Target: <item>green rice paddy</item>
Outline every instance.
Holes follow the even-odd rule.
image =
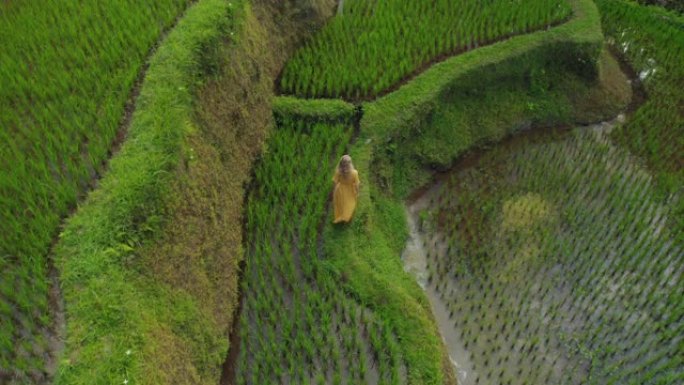
[[[160,39],[190,2],[181,0],[153,2],[4,2],[0,4],[0,278],[0,384],[48,383],[67,384],[258,384],[663,385],[684,384],[684,17],[678,13],[625,0],[414,0],[347,0],[338,4],[338,14],[295,49],[295,38],[269,46],[269,36],[289,22],[305,31],[314,27],[315,13],[336,6],[329,0],[253,1],[198,0],[165,41]],[[244,202],[220,202],[228,209],[188,222],[199,235],[205,222],[221,228],[219,216],[242,212],[243,233],[224,264],[228,277],[205,273],[226,250],[197,251],[182,267],[186,239],[159,249],[169,221],[185,213],[173,193],[205,168],[229,165],[220,132],[201,120],[215,116],[214,126],[231,125],[225,135],[269,137],[263,148],[249,140],[253,178],[244,189]],[[331,225],[332,175],[341,155],[351,153],[362,180],[356,216],[350,224]],[[645,94],[613,121],[582,126],[575,123],[622,108],[625,86],[615,61],[601,50],[604,39]],[[66,305],[66,336],[54,337],[58,325],[47,301],[52,279],[60,285]],[[216,80],[216,87],[235,87],[236,93],[205,92],[217,114],[197,114],[198,90]],[[151,49],[158,45],[134,115],[129,101]],[[293,54],[270,89],[279,67],[264,52],[279,43]],[[225,301],[199,300],[196,292],[225,284],[233,298]],[[187,194],[206,194],[209,207],[224,194],[188,188]],[[165,272],[176,277],[189,270],[188,286],[171,284]],[[275,91],[289,96],[274,99],[272,117],[257,112],[269,109]],[[215,306],[241,297],[239,310]],[[121,152],[106,166],[119,141],[125,141]],[[264,127],[239,125],[252,117]],[[264,86],[254,98],[248,84]],[[205,186],[222,183],[229,170]],[[221,98],[236,105],[221,111]],[[129,137],[122,129],[132,119]],[[577,95],[591,95],[580,104]]]
[[[643,7],[635,4],[611,0],[600,0],[596,2],[602,11],[603,27],[607,34],[608,39],[629,61],[648,94],[647,100],[634,114],[625,125],[614,133],[613,137],[647,162],[658,181],[657,193],[664,199],[673,195],[681,195],[684,183],[684,115],[681,110],[684,105],[684,93],[681,88],[684,77],[684,39],[684,17],[656,7]],[[671,218],[671,225],[677,227],[679,236],[684,236],[684,200],[669,200],[674,206],[675,215]]]
[[[522,139],[487,152],[472,165],[457,171],[422,198],[420,216],[427,256],[427,281],[448,308],[451,323],[474,365],[474,371],[466,383],[536,384],[541,383],[578,384],[675,384],[684,380],[684,311],[682,303],[684,265],[682,244],[677,241],[676,228],[668,227],[676,198],[665,202],[657,200],[655,180],[629,152],[614,145],[608,135],[611,123],[575,129],[554,139],[553,135]]]
[[[170,26],[189,2],[184,0],[163,0],[150,4],[134,1],[102,2],[98,1],[32,2],[13,1],[0,3],[0,112],[0,234],[0,325],[0,382],[6,372],[22,381],[38,381],[44,377],[44,361],[48,348],[50,317],[48,313],[48,251],[59,232],[58,226],[102,169],[104,161],[108,158],[134,84],[146,57],[164,29]]]
[[[300,50],[293,57],[284,68],[280,84],[282,92],[300,97],[317,97],[340,98],[357,100],[371,98],[383,93],[426,65],[441,57],[469,50],[509,37],[552,26],[567,19],[571,13],[570,4],[565,0],[506,1],[495,0],[482,2],[445,0],[383,1],[347,0],[344,4],[343,13],[337,16]]]
[[[237,360],[237,384],[288,383],[315,384],[370,383],[405,384],[405,365],[390,325],[383,324],[373,312],[348,296],[337,283],[326,264],[326,256],[320,248],[320,228],[328,218],[330,174],[349,142],[354,129],[351,124],[309,124],[298,121],[283,121],[271,139],[265,158],[256,168],[255,187],[248,200],[246,229],[248,236],[242,287],[243,305],[239,322],[239,356]]]

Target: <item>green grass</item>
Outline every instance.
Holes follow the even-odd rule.
[[[379,95],[437,58],[474,49],[501,39],[549,27],[567,19],[571,13],[571,7],[566,0],[501,1],[497,0],[482,2],[441,0],[437,1],[419,0],[407,2],[398,0],[384,1],[347,0],[344,4],[343,14],[337,16],[304,47],[297,52],[284,68],[280,85],[282,92],[300,97],[339,97],[358,100]]]
[[[339,99],[300,99],[293,97],[285,96],[275,97],[273,103],[273,115],[278,119],[297,117],[299,119],[310,121],[343,121],[352,117],[356,114],[356,110],[354,106]]]
[[[684,310],[680,307],[684,289],[682,243],[675,240],[676,229],[667,226],[667,217],[675,215],[674,206],[658,200],[656,181],[625,148],[615,147],[607,133],[579,127],[566,135],[532,137],[495,147],[469,166],[451,174],[437,190],[425,196],[428,202],[423,228],[430,229],[423,240],[427,246],[429,280],[452,312],[452,321],[470,353],[479,379],[500,375],[512,384],[536,383],[583,384],[674,384],[684,380],[682,339]]]
[[[539,72],[543,69],[549,67],[567,70],[589,82],[595,81],[598,76],[598,62],[603,42],[598,11],[592,1],[584,0],[572,0],[573,16],[568,22],[549,31],[540,31],[520,36],[457,56],[436,64],[396,91],[364,105],[366,124],[381,138],[391,133],[406,130],[413,125],[423,125],[431,116],[434,109],[442,99],[449,100],[449,95],[454,89],[458,90],[460,82],[464,79],[469,80],[471,84],[481,77],[484,84],[501,80],[506,77],[530,81],[534,76],[534,71]]]
[[[148,245],[136,249],[135,270],[144,272],[150,282],[162,282],[174,291],[186,294],[205,324],[210,326],[210,332],[187,332],[182,328],[169,328],[168,323],[175,324],[173,316],[158,319],[151,331],[161,343],[157,351],[144,358],[147,366],[165,368],[163,378],[156,379],[157,383],[181,383],[196,382],[192,375],[198,368],[215,370],[218,360],[209,363],[198,361],[213,350],[213,342],[183,342],[191,335],[228,336],[237,320],[239,265],[244,253],[245,186],[250,184],[256,159],[262,155],[265,141],[273,132],[274,120],[272,113],[273,82],[280,68],[293,48],[293,43],[307,33],[301,18],[283,18],[282,9],[272,8],[272,4],[249,5],[238,26],[229,33],[231,37],[217,46],[212,43],[203,45],[219,59],[208,67],[212,70],[193,96],[193,129],[184,135],[183,157],[170,178],[170,202],[164,211],[164,224]],[[307,13],[306,24],[320,23],[326,12],[324,7],[312,13]]]
[[[646,7],[622,1],[602,0],[597,2],[601,11],[604,29],[618,50],[622,50],[639,76],[648,95],[648,100],[636,111],[631,119],[613,135],[616,140],[627,146],[636,154],[644,159],[658,178],[658,193],[663,200],[674,206],[676,215],[672,215],[672,223],[680,240],[684,238],[684,199],[682,199],[682,187],[684,183],[684,115],[681,111],[684,107],[684,93],[681,86],[684,80],[684,17],[668,12],[656,7]]]
[[[146,56],[165,28],[169,27],[188,4],[188,0],[163,0],[150,5],[135,1],[101,2],[3,2],[0,6],[0,85],[0,176],[0,269],[3,273],[0,294],[0,372],[10,372],[19,381],[42,377],[45,348],[45,328],[49,322],[47,311],[47,252],[57,233],[60,221],[76,203],[106,160],[124,112],[124,107]],[[20,348],[15,348],[20,340],[26,341]]]
[[[194,122],[194,92],[207,75],[207,67],[212,65],[214,49],[234,30],[244,3],[204,0],[193,5],[170,33],[152,57],[140,94],[127,139],[120,151],[110,162],[109,169],[98,187],[68,221],[55,250],[67,312],[67,332],[66,345],[55,382],[59,384],[101,384],[122,383],[125,379],[130,384],[153,384],[177,381],[188,383],[217,383],[228,342],[221,328],[198,307],[196,299],[186,292],[165,284],[141,266],[141,252],[157,235],[166,218],[173,176],[181,160],[192,161],[190,150],[185,142],[186,136],[198,129]]]
[[[397,200],[427,180],[426,167],[445,167],[465,152],[525,127],[603,118],[625,106],[625,88],[604,86],[621,80],[613,60],[600,54],[602,43],[598,12],[590,0],[572,0],[573,16],[568,23],[473,50],[436,65],[395,92],[365,106],[359,140],[351,143],[358,108],[339,100],[304,101],[289,97],[275,98],[273,112],[278,125],[255,171],[256,182],[246,210],[246,268],[242,287],[244,307],[240,321],[241,348],[237,363],[238,383],[366,383],[377,375],[380,383],[440,384],[454,382],[422,289],[403,270],[399,257],[407,235],[403,207]],[[216,149],[223,143],[197,123],[196,89],[209,77],[218,76],[219,43],[237,29],[235,11],[246,3],[203,0],[193,7],[156,53],[144,84],[127,143],[111,162],[110,171],[65,228],[55,251],[67,306],[67,346],[59,368],[56,384],[142,383],[216,383],[227,348],[225,328],[204,305],[213,298],[198,300],[192,287],[178,286],[149,268],[168,251],[179,255],[176,243],[145,256],[174,216],[178,177],[177,169],[200,164],[194,156],[216,156],[225,166],[226,153],[201,151],[193,139],[201,131]],[[545,226],[504,236],[502,241],[540,243],[539,250],[563,257],[576,272],[562,283],[580,293],[580,297],[650,314],[663,307],[675,310],[631,326],[622,314],[592,314],[582,301],[566,305],[599,326],[578,331],[569,323],[557,347],[575,340],[568,362],[586,362],[588,355],[596,359],[594,381],[668,384],[681,380],[681,296],[667,291],[661,278],[672,274],[667,263],[676,263],[681,244],[668,246],[667,240],[681,234],[681,227],[662,231],[649,243],[638,236],[656,222],[653,215],[635,219],[640,194],[650,196],[646,204],[682,219],[681,192],[681,115],[666,106],[680,105],[681,17],[655,9],[599,0],[608,34],[645,51],[626,51],[641,73],[653,68],[653,57],[658,71],[645,74],[646,89],[654,96],[615,137],[645,157],[659,176],[657,183],[621,167],[608,179],[578,189],[601,209],[582,212],[580,202],[562,198],[564,182],[587,170],[597,180],[604,175],[596,164],[581,163],[587,158],[599,159],[610,151],[576,137],[576,163],[558,164],[563,148],[532,148],[527,155],[504,163],[510,172],[535,178],[500,187],[491,204],[474,186],[464,187],[462,206],[482,203],[480,222],[467,223],[468,234],[485,235],[501,213],[517,206],[506,203],[535,188],[554,201],[547,213],[564,204],[563,215],[600,254],[632,248],[625,265],[648,268],[636,280],[653,290],[626,295],[604,296],[605,282],[592,286],[602,268],[584,250],[564,255],[569,247],[583,248],[564,232],[550,240]],[[27,116],[7,114],[0,135],[10,144],[0,149],[3,172],[0,189],[4,217],[15,218],[6,245],[29,250],[23,260],[0,247],[0,269],[17,280],[0,282],[0,353],[13,350],[17,326],[44,314],[46,282],[39,279],[35,288],[26,289],[34,276],[45,277],[44,255],[59,218],[75,200],[106,153],[136,71],[131,71],[124,90],[110,95],[100,105],[89,93],[61,101],[43,116],[26,113],[34,101],[31,92],[13,92],[35,84],[14,79],[0,93],[0,102],[19,94]],[[513,24],[486,22],[503,19],[495,11],[479,25],[462,25],[466,43],[438,29],[448,26],[435,15],[428,25],[418,25],[405,46],[392,45],[398,31],[381,26],[384,21],[416,15],[423,2],[347,2],[345,13],[310,44],[341,42],[334,50],[299,51],[313,61],[319,53],[332,62],[312,62],[314,77],[304,65],[282,78],[300,95],[355,98],[380,94],[440,54],[460,52],[498,40],[510,26],[519,34],[566,19],[569,9],[551,1],[537,1],[533,7],[508,8]],[[331,226],[327,202],[334,162],[349,148],[363,179],[358,211],[351,225]],[[364,35],[377,49],[367,64],[348,52],[360,31],[370,26],[383,33]],[[47,135],[22,124],[31,119],[50,126],[54,111],[67,111],[76,123],[55,118],[55,127],[68,127]],[[13,367],[25,375],[43,363],[0,354],[0,368]],[[544,379],[535,353],[526,358],[526,376]],[[622,243],[601,244],[595,234],[629,233]],[[366,23],[347,24],[369,10],[363,7],[385,7]],[[540,181],[551,165],[563,170],[545,188]],[[31,153],[32,164],[21,163],[24,145],[47,144]],[[547,335],[538,333],[526,337],[532,352]],[[19,14],[20,6],[1,4],[2,16]],[[477,245],[469,251],[473,261],[491,251]],[[654,337],[646,347],[632,348],[647,331]],[[522,199],[522,213],[533,212],[535,199]],[[662,258],[649,266],[649,250],[660,249]],[[20,62],[1,57],[0,64],[21,70]],[[467,11],[503,10],[496,2]],[[70,80],[60,81],[57,95],[68,94]],[[219,194],[219,190],[195,189],[190,194]],[[397,61],[388,72],[378,58]],[[644,26],[624,34],[618,25]],[[478,310],[468,313],[495,324]],[[97,85],[112,86],[102,73]],[[43,175],[20,183],[17,176]],[[589,103],[599,107],[589,113],[581,108]],[[47,98],[53,91],[37,90],[36,95]],[[610,328],[623,324],[628,336]],[[75,84],[86,84],[92,78],[82,77]],[[544,302],[557,300],[538,293]],[[233,112],[244,118],[248,109]],[[612,225],[598,229],[603,219]],[[649,199],[658,190],[661,200]]]

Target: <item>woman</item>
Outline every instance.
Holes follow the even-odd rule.
[[[351,157],[348,155],[343,155],[340,161],[333,178],[334,186],[333,196],[334,214],[334,219],[333,223],[348,222],[351,220],[356,206],[360,183],[359,179],[358,172],[353,166]]]

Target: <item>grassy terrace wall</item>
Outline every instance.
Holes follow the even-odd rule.
[[[328,121],[337,121],[342,122],[353,117],[357,110],[354,105],[338,99],[302,99],[286,96],[282,96],[274,99],[273,106],[273,113],[276,119],[290,118],[299,120]]]
[[[68,222],[56,250],[67,311],[67,340],[57,379],[58,384],[162,383],[217,384],[228,346],[228,338],[237,299],[237,266],[242,257],[241,241],[243,196],[254,158],[260,154],[273,122],[271,110],[272,85],[282,63],[297,40],[322,21],[333,10],[330,1],[286,2],[265,0],[241,1],[202,0],[193,5],[154,55],[142,88],[128,138],[99,186]]]
[[[602,66],[616,69],[615,62],[607,58],[600,64],[603,41],[598,11],[591,0],[572,0],[574,15],[570,21],[553,29],[520,36],[453,57],[435,65],[413,80],[396,91],[364,106],[364,116],[361,123],[363,132],[375,141],[383,159],[388,159],[390,164],[378,164],[374,166],[384,187],[403,197],[414,188],[426,182],[427,174],[416,173],[421,166],[446,167],[459,155],[477,145],[498,139],[521,128],[537,125],[561,124],[577,120],[597,120],[601,113],[596,116],[580,116],[573,105],[574,99],[595,98],[599,104],[614,103],[609,109],[617,111],[624,101],[615,101],[615,96],[599,97],[602,92],[591,91],[600,83]]]
[[[243,3],[229,3],[217,0],[204,0],[193,5],[159,48],[152,59],[139,97],[128,137],[119,154],[111,160],[109,171],[75,216],[69,219],[56,248],[56,256],[67,313],[67,342],[55,383],[61,384],[136,383],[165,383],[169,374],[183,372],[189,383],[215,382],[219,365],[227,348],[222,329],[200,311],[191,296],[148,277],[144,271],[138,270],[139,249],[161,226],[167,205],[174,170],[186,151],[184,137],[197,128],[193,122],[193,92],[202,76],[207,48],[218,44],[227,33],[235,28],[236,10],[243,7]],[[174,342],[188,346],[191,356],[177,356],[178,351],[156,335],[157,330],[173,336]]]
[[[48,253],[61,221],[100,172],[122,127],[128,100],[150,50],[164,29],[169,28],[190,1],[184,0],[161,0],[151,5],[136,1],[101,2],[90,1],[35,2],[0,2],[0,141],[0,272],[0,383],[13,378],[21,383],[43,380],[46,374],[44,358],[48,351],[50,320],[48,309]]]

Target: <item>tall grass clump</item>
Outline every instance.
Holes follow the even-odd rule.
[[[512,36],[550,27],[567,19],[571,13],[571,6],[566,0],[537,0],[521,2],[499,1],[476,2],[461,0],[373,1],[347,0],[342,14],[337,16],[319,33],[294,55],[283,70],[280,86],[281,92],[301,97],[338,97],[357,100],[373,97],[381,94],[422,67],[441,57],[462,52]]]
[[[102,169],[124,115],[126,103],[148,53],[164,29],[170,26],[190,1],[184,0],[162,0],[151,4],[135,1],[117,1],[3,2],[0,6],[0,141],[0,268],[3,276],[0,285],[0,370],[21,381],[31,378],[37,380],[43,377],[43,357],[46,353],[46,328],[50,321],[47,312],[48,285],[46,255],[58,232],[58,225]]]

